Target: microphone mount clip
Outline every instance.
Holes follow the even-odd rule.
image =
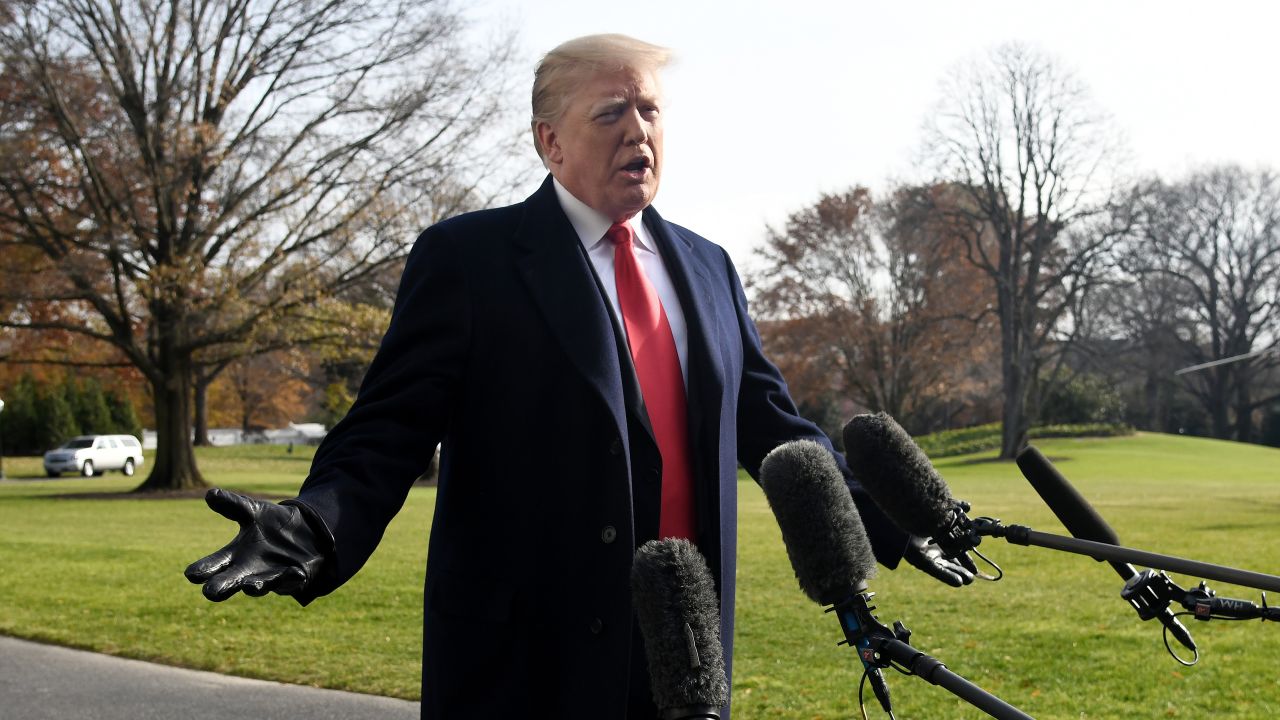
[[[975,521],[970,519],[966,513],[972,508],[968,502],[961,500],[955,500],[955,506],[949,514],[949,524],[937,534],[930,538],[942,551],[944,556],[951,559],[958,557],[975,548],[980,544],[981,540],[980,534],[976,531]]]
[[[1128,580],[1121,592],[1121,597],[1130,603],[1138,612],[1141,619],[1146,620],[1152,618],[1171,603],[1175,602],[1181,605],[1198,620],[1207,621],[1215,619],[1236,620],[1258,619],[1262,621],[1280,622],[1280,607],[1267,606],[1266,592],[1262,593],[1261,606],[1246,600],[1221,597],[1203,581],[1191,590],[1183,589],[1171,580],[1165,572],[1148,569],[1139,573]]]
[[[850,596],[828,608],[825,612],[835,612],[845,637],[839,644],[848,645],[856,649],[864,666],[865,676],[884,711],[892,717],[892,706],[888,686],[879,670],[891,666],[883,653],[883,640],[894,639],[906,644],[910,637],[910,632],[896,620],[893,631],[881,623],[872,612],[875,608],[871,601],[875,594],[865,590],[865,582]]]
[[[890,662],[880,653],[882,641],[892,638],[904,643],[908,643],[912,632],[896,620],[892,629],[882,624],[872,612],[877,608],[869,602],[876,596],[874,592],[857,592],[843,601],[832,606],[826,612],[836,612],[846,639],[838,643],[856,648],[864,662],[882,668],[889,668]]]

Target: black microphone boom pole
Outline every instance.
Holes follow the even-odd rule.
[[[863,662],[880,667],[890,667],[894,662],[909,675],[916,675],[930,683],[943,688],[993,717],[1002,720],[1030,720],[1030,716],[947,668],[943,663],[908,644],[911,633],[897,620],[892,629],[882,625],[871,611],[876,608],[868,603],[874,594],[863,592],[855,595],[829,609],[841,616],[841,624],[846,636],[845,644],[858,648]]]
[[[978,518],[973,521],[973,530],[977,535],[1003,538],[1013,544],[1036,546],[1063,551],[1109,561],[1137,563],[1148,567],[1231,583],[1280,593],[1280,577],[1135,549],[1109,544],[1039,532],[1025,526],[1015,525],[1006,526],[991,518]]]

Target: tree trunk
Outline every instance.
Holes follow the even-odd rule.
[[[1007,279],[997,283],[997,298],[1001,329],[1001,360],[1003,392],[1001,447],[999,459],[1013,459],[1027,442],[1028,424],[1026,403],[1028,376],[1026,369],[1028,348],[1021,321],[1023,309],[1019,307],[1013,288],[1017,283],[1011,265],[1011,254],[1005,243],[1001,248],[1001,277]]]
[[[192,441],[193,368],[190,356],[175,351],[172,346],[175,342],[171,340],[161,350],[162,381],[152,381],[157,431],[157,451],[149,476],[135,491],[139,492],[195,489],[208,487],[197,466]]]
[[[1237,396],[1235,400],[1236,432],[1235,439],[1240,442],[1250,443],[1255,441],[1253,420],[1254,408],[1250,401],[1249,383],[1245,381],[1243,376],[1237,383]]]
[[[1209,394],[1208,398],[1213,437],[1218,439],[1229,440],[1232,436],[1232,430],[1229,418],[1231,400],[1228,396],[1228,380],[1225,367],[1220,366],[1211,370],[1212,375],[1209,380]]]
[[[1212,433],[1214,438],[1227,440],[1231,438],[1231,429],[1228,416],[1228,409],[1226,401],[1214,397],[1211,412]]]
[[[1153,372],[1148,369],[1144,384],[1144,393],[1145,405],[1140,423],[1140,430],[1166,431],[1164,425],[1160,423],[1160,395],[1158,381]],[[1152,368],[1152,364],[1148,362],[1147,367]]]
[[[1026,444],[1028,439],[1029,425],[1025,404],[1025,388],[1026,379],[1021,372],[1020,363],[1013,362],[1008,364],[1005,371],[1004,384],[1005,392],[1002,413],[1002,427],[1000,459],[1013,459]]]
[[[194,398],[194,424],[193,445],[200,447],[206,447],[212,444],[209,438],[208,411],[208,404],[207,400],[208,388],[212,378],[198,378],[193,382]]]

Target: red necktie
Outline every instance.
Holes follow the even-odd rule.
[[[638,264],[633,249],[633,231],[626,223],[615,223],[605,235],[615,243],[614,263],[618,300],[634,365],[649,418],[662,459],[662,480],[659,537],[695,538],[695,516],[685,388],[679,358],[670,326],[656,291]]]

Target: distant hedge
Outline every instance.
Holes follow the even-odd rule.
[[[4,455],[39,455],[76,435],[89,434],[129,434],[142,438],[142,426],[132,402],[125,394],[103,387],[99,381],[91,377],[81,379],[70,373],[52,382],[41,382],[27,371],[11,387],[3,389],[5,405],[0,415],[0,441]]]
[[[990,424],[937,432],[915,438],[920,447],[931,459],[1000,449],[1001,443],[1001,423]],[[1135,431],[1132,427],[1124,424],[1102,423],[1061,424],[1033,427],[1028,434],[1033,439],[1064,437],[1104,437],[1130,435]]]

